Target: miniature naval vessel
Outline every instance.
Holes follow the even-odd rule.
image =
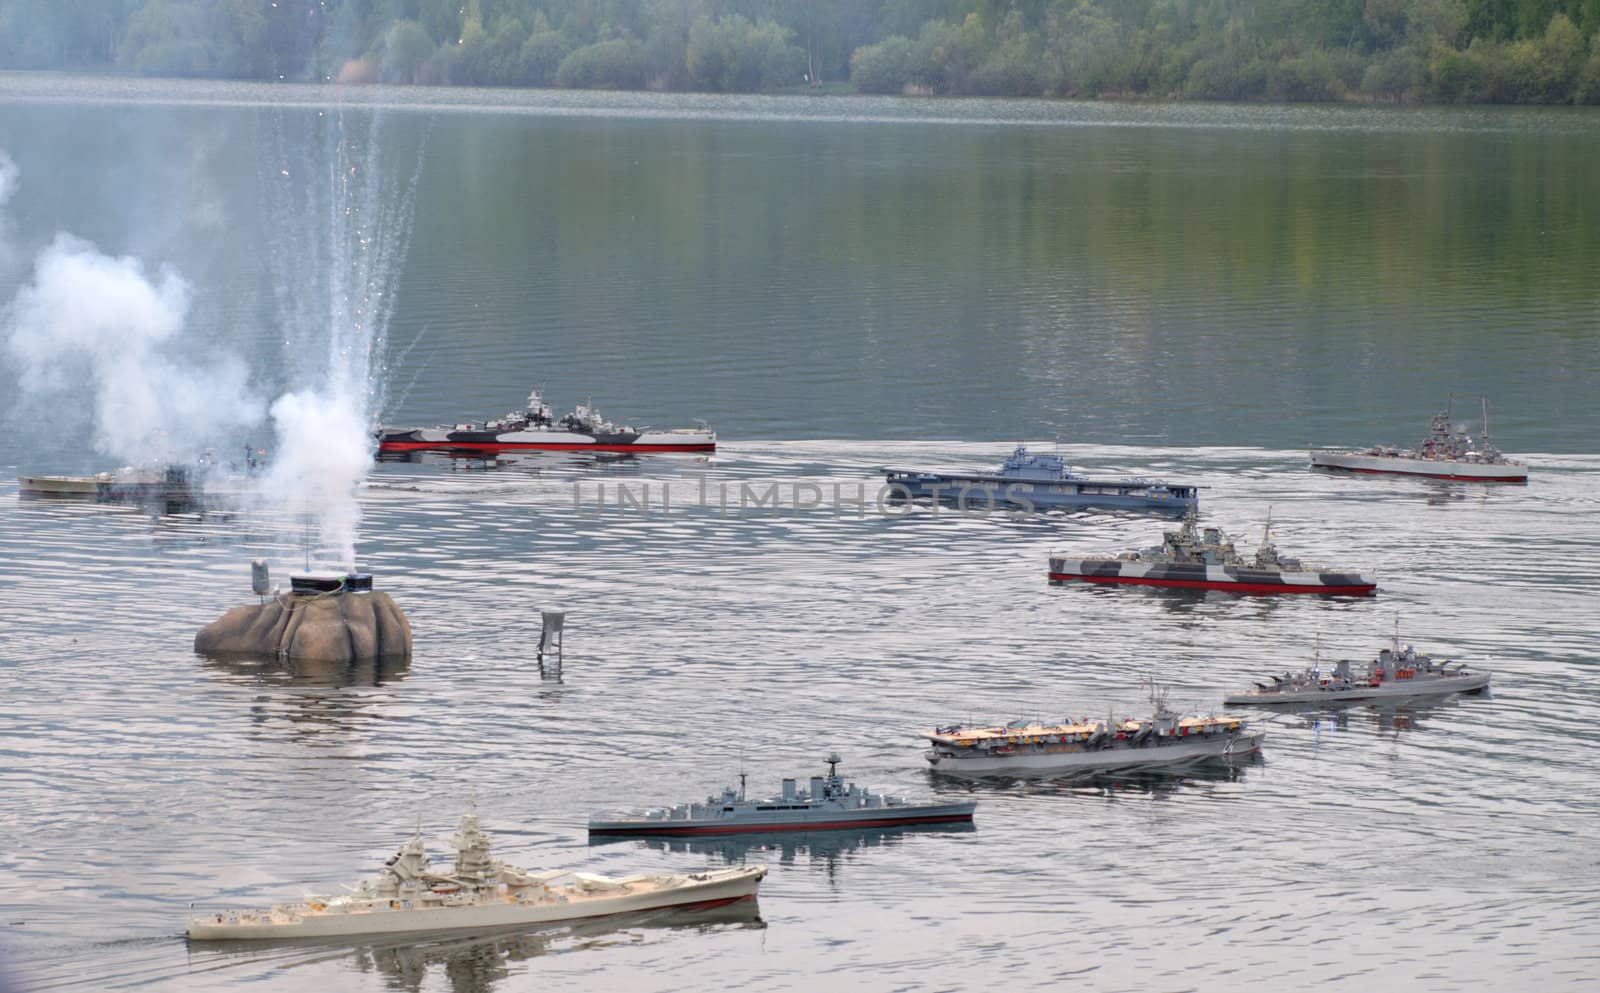
[[[1096,479],[1073,473],[1059,456],[1030,454],[1025,446],[1019,445],[996,473],[939,473],[888,469],[885,476],[889,487],[903,490],[902,498],[928,498],[958,505],[964,509],[996,509],[1002,505],[1026,510],[1098,508],[1181,514],[1198,509],[1198,487],[1142,478],[1122,479]]]
[[[496,420],[425,428],[380,427],[377,433],[380,453],[428,450],[482,453],[527,450],[585,451],[633,453],[648,452],[714,452],[716,445],[716,433],[706,426],[655,431],[611,424],[592,405],[581,405],[557,420],[537,389],[530,394],[525,410],[513,411]]]
[[[798,788],[793,778],[783,779],[781,795],[764,799],[747,799],[743,773],[738,791],[726,786],[720,796],[709,796],[704,803],[686,803],[619,816],[595,815],[589,820],[590,835],[700,835],[778,831],[807,831],[945,823],[971,821],[976,802],[916,802],[874,792],[853,783],[846,784],[835,770],[842,758],[836,753],[828,755],[829,774],[811,778],[809,790]]]
[[[1350,660],[1337,660],[1331,671],[1323,670],[1316,660],[1304,670],[1271,676],[1272,683],[1256,682],[1255,689],[1227,695],[1224,704],[1246,706],[1284,704],[1312,705],[1329,702],[1364,701],[1480,692],[1489,686],[1490,673],[1471,670],[1464,664],[1417,653],[1412,645],[1400,643],[1397,629],[1392,647],[1382,649],[1374,659],[1358,669]]]
[[[924,754],[937,772],[959,775],[1009,774],[1039,772],[1092,771],[1160,766],[1200,760],[1242,757],[1258,752],[1266,731],[1251,728],[1247,721],[1235,717],[1185,716],[1167,707],[1164,692],[1152,685],[1153,715],[1146,719],[1098,720],[1066,718],[1055,724],[1020,719],[1001,726],[977,727],[947,726],[922,734],[932,745]]]
[[[565,870],[530,872],[505,865],[489,857],[489,838],[480,828],[476,813],[468,811],[453,838],[457,856],[449,872],[431,867],[420,836],[415,836],[387,861],[376,880],[367,880],[340,896],[310,898],[300,903],[278,905],[269,911],[231,911],[193,916],[188,923],[188,938],[202,940],[246,940],[369,935],[533,925],[671,907],[720,905],[755,897],[767,867],[759,865],[685,874],[645,874],[614,878]],[[557,886],[556,881],[568,875],[572,881]]]
[[[1244,594],[1311,594],[1360,596],[1372,593],[1377,583],[1352,570],[1334,570],[1303,564],[1298,559],[1281,556],[1272,541],[1270,516],[1259,548],[1250,560],[1239,555],[1229,537],[1218,527],[1199,528],[1196,514],[1187,514],[1178,530],[1164,532],[1162,545],[1112,556],[1076,558],[1053,554],[1049,560],[1049,578],[1052,583],[1081,582],[1104,584],[1125,584],[1215,590]]]
[[[1429,435],[1418,449],[1402,449],[1392,446],[1376,446],[1360,451],[1340,449],[1317,449],[1310,452],[1311,467],[1362,473],[1411,475],[1457,481],[1525,483],[1529,477],[1526,464],[1509,459],[1490,442],[1488,424],[1488,400],[1482,396],[1482,432],[1475,440],[1466,429],[1452,426],[1454,395],[1450,395],[1448,407],[1431,418]]]
[[[141,470],[130,467],[83,476],[17,476],[20,495],[87,499],[103,501],[133,501],[173,497],[188,497],[191,492],[191,481],[186,468],[175,466],[161,470]]]

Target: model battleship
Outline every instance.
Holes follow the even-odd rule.
[[[1428,436],[1417,449],[1403,449],[1393,446],[1374,446],[1364,450],[1320,449],[1310,452],[1311,467],[1360,473],[1411,475],[1458,481],[1520,483],[1528,480],[1528,467],[1523,463],[1507,458],[1490,441],[1488,427],[1488,400],[1482,397],[1482,431],[1476,439],[1465,429],[1452,424],[1454,394],[1446,409],[1432,417]]]
[[[420,836],[415,836],[386,862],[376,880],[365,880],[342,895],[312,898],[262,911],[230,911],[192,916],[188,925],[188,938],[200,940],[248,940],[369,935],[533,925],[671,907],[714,906],[755,897],[767,867],[759,865],[685,874],[645,874],[614,878],[569,870],[527,871],[502,864],[489,856],[489,838],[480,828],[476,813],[465,814],[453,839],[457,851],[453,867],[444,872],[431,866]]]

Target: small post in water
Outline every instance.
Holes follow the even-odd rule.
[[[266,597],[271,591],[268,562],[264,559],[256,559],[251,562],[252,570],[252,589],[260,598],[263,605]]]
[[[558,680],[562,679],[562,636],[564,625],[564,611],[541,610],[542,624],[537,653],[541,678]],[[547,663],[547,654],[554,657]]]

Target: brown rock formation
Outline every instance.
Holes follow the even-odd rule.
[[[235,607],[196,634],[194,650],[209,654],[251,654],[311,661],[342,662],[383,657],[409,656],[413,644],[408,620],[387,594],[379,592],[330,594],[283,594],[264,604]]]

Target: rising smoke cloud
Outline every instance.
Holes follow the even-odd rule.
[[[62,232],[37,256],[32,282],[24,286],[5,312],[8,351],[21,367],[20,385],[27,398],[57,402],[57,409],[71,411],[86,403],[92,407],[92,446],[101,454],[136,466],[195,461],[203,451],[236,443],[242,430],[260,422],[266,407],[249,387],[247,370],[237,358],[225,355],[206,365],[175,357],[191,298],[190,286],[174,271],[165,268],[151,276],[136,258],[109,256],[87,241]]]

